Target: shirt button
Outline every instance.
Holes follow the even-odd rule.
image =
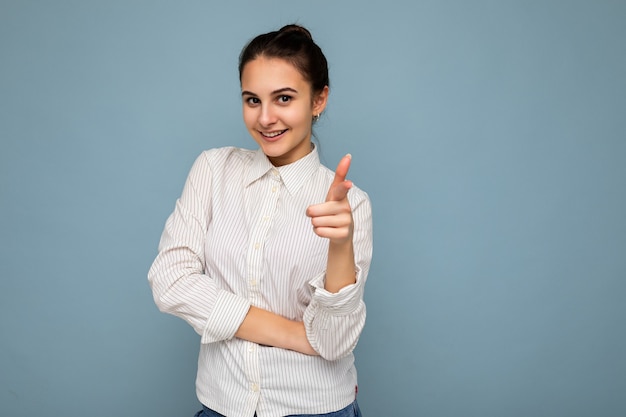
[[[259,387],[258,384],[255,383],[251,385],[251,390],[255,392],[258,392],[259,391]]]
[[[273,186],[271,190],[274,194],[277,190],[277,187],[275,186]]]
[[[250,281],[250,285],[252,286],[256,286],[257,282],[255,279],[253,279]]]
[[[255,249],[259,249],[261,245],[259,244],[261,243],[256,242],[258,243],[255,243],[254,247]]]
[[[250,345],[248,349],[249,351],[250,352],[254,352],[255,350],[255,345]]]

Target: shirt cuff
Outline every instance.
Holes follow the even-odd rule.
[[[357,264],[356,271],[356,283],[345,286],[336,293],[331,293],[324,288],[325,272],[313,278],[309,283],[314,289],[313,301],[315,301],[319,308],[325,310],[330,314],[334,316],[340,316],[352,314],[359,307],[363,294],[363,276],[361,268]]]
[[[232,339],[244,320],[250,308],[250,302],[246,299],[229,292],[223,290],[218,293],[217,300],[211,313],[207,320],[207,324],[205,328],[201,339],[201,343],[205,344]]]

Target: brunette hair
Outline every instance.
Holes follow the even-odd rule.
[[[328,67],[327,60],[319,47],[313,40],[311,33],[304,27],[294,24],[283,26],[280,30],[259,35],[250,41],[243,49],[239,57],[239,72],[240,82],[244,67],[249,62],[259,57],[278,58],[285,60],[294,66],[310,84],[313,93],[319,93],[329,84]]]

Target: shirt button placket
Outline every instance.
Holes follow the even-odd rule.
[[[252,228],[250,236],[248,258],[248,285],[250,302],[254,305],[259,305],[255,302],[259,299],[260,286],[261,284],[265,243],[275,212],[280,194],[281,179],[278,170],[273,169],[265,181],[269,180],[266,189],[269,191],[259,203],[258,211],[254,210],[258,220]],[[260,380],[260,368],[257,345],[251,342],[247,342],[246,363],[246,373],[248,378],[251,398],[252,402],[257,400],[261,389]]]

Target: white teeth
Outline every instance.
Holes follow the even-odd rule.
[[[271,138],[275,137],[285,132],[285,130],[281,130],[283,131],[274,132],[270,132],[262,133],[262,135],[266,137]]]

